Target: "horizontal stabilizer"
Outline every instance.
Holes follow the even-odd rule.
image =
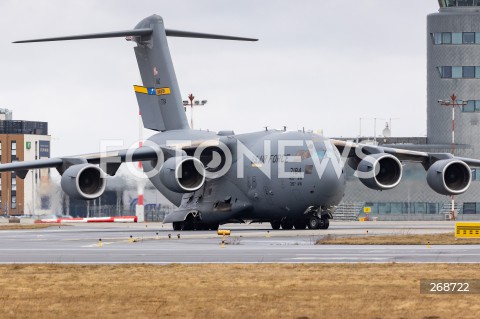
[[[37,39],[26,40],[16,41],[12,43],[23,43],[40,42],[59,41],[72,40],[89,39],[106,38],[110,38],[132,36],[146,36],[152,34],[153,30],[149,28],[140,29],[120,31],[89,34],[70,36],[57,37]]]
[[[258,41],[258,39],[232,36],[221,35],[202,33],[174,30],[166,29],[166,34],[167,36],[176,37],[197,38],[212,39],[227,40],[248,41]]]
[[[42,42],[61,41],[74,40],[89,39],[110,38],[132,36],[147,36],[152,35],[153,29],[149,28],[142,28],[144,29],[139,29],[119,31],[88,34],[70,36],[56,37],[36,39],[16,41],[12,43],[23,43]],[[258,41],[258,39],[241,37],[230,36],[213,34],[201,33],[185,31],[173,30],[166,29],[165,32],[167,36],[176,37],[196,38],[213,39],[227,40],[248,41]]]

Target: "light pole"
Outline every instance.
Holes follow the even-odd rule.
[[[455,127],[455,107],[458,106],[464,106],[468,104],[468,101],[458,100],[456,95],[452,94],[450,98],[452,99],[450,100],[438,100],[438,103],[443,106],[451,107],[452,109],[452,119],[451,124],[452,122],[451,129],[451,137],[452,135],[451,142],[451,154],[454,155],[455,147],[455,133],[454,135]]]
[[[145,183],[144,179],[139,179],[137,182],[137,203],[135,207],[135,214],[137,218],[137,222],[141,223],[145,221],[144,202],[144,193]],[[143,145],[143,122],[141,116],[141,112],[139,112],[139,147],[140,149]],[[143,166],[142,161],[138,161],[138,168],[141,173],[143,170]]]
[[[452,111],[451,116],[452,114],[451,125],[451,154],[454,155],[455,149],[455,107],[458,106],[462,106],[462,107],[468,104],[468,100],[466,101],[462,100],[458,100],[456,95],[454,93],[450,96],[450,100],[438,100],[438,103],[443,106],[451,107]],[[451,198],[451,219],[455,221],[454,206],[455,202],[454,199],[454,195],[452,195]]]
[[[202,106],[206,104],[207,102],[207,100],[200,100],[202,101],[195,100],[195,96],[192,95],[194,94],[189,94],[188,97],[190,101],[190,103],[186,100],[183,101],[183,103],[185,111],[186,111],[186,106],[190,105],[191,109],[191,113],[190,115],[191,119],[190,123],[191,127],[192,130],[194,128],[193,121],[193,107],[196,106]]]

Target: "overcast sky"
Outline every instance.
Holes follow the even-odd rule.
[[[259,42],[246,42],[169,38],[169,44],[181,91],[185,99],[189,93],[208,101],[207,106],[196,108],[194,117],[196,128],[219,130],[232,129],[239,133],[260,130],[265,126],[276,128],[323,130],[326,136],[357,136],[359,131],[359,118],[399,118],[392,122],[393,136],[426,136],[426,15],[438,11],[438,2],[434,0],[417,0],[408,5],[401,1],[371,0],[356,1],[350,0],[267,0],[261,1],[205,0],[166,1],[88,0],[76,1],[0,0],[0,107],[12,109],[16,120],[48,121],[52,141],[52,156],[98,152],[101,140],[120,140],[127,148],[138,139],[138,107],[132,85],[141,83],[132,44],[120,38],[31,44],[11,44],[14,40],[132,29],[142,19],[152,14],[163,16],[166,28],[260,38]],[[373,121],[363,120],[362,132],[373,135]],[[384,120],[378,120],[378,133],[384,128]]]

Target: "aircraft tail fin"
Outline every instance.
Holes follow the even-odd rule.
[[[189,127],[168,46],[166,36],[248,41],[258,41],[255,39],[184,31],[164,29],[163,18],[157,15],[153,15],[144,19],[132,30],[70,36],[39,39],[17,41],[13,43],[58,41],[101,38],[124,37],[128,40],[135,41],[138,45],[134,48],[143,84],[133,86],[136,95],[145,128],[160,131],[188,129]]]

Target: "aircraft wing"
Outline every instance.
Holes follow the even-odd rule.
[[[335,145],[342,155],[351,158],[358,157],[358,154],[370,155],[372,154],[385,153],[390,154],[396,157],[401,161],[416,162],[420,163],[427,169],[438,160],[450,159],[454,158],[458,160],[462,161],[471,167],[480,167],[480,160],[471,158],[455,157],[449,153],[432,153],[408,150],[396,148],[362,144],[332,139],[331,141],[333,145]]]
[[[32,161],[16,162],[4,164],[0,164],[0,172],[14,171],[23,180],[30,169],[55,168],[62,174],[68,168],[73,165],[80,164],[100,164],[100,167],[109,175],[114,175],[123,162],[131,162],[157,159],[160,153],[167,158],[178,155],[178,150],[166,147],[158,147],[145,146],[135,149],[128,149],[98,153],[93,153],[74,156],[42,159]]]

